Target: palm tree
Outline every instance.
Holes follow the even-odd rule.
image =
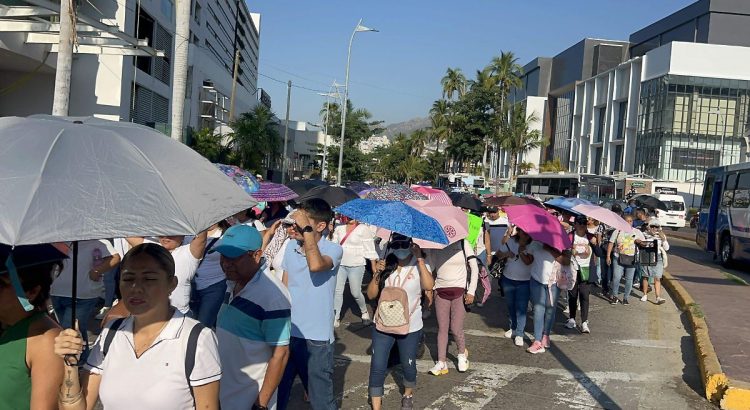
[[[444,77],[442,78],[441,83],[443,91],[443,99],[447,96],[449,100],[453,100],[453,95],[456,93],[459,99],[466,93],[466,79],[465,77],[459,68],[448,68]]]
[[[493,74],[492,66],[488,66],[481,70],[477,70],[476,75],[476,79],[471,81],[471,90],[476,92],[486,99],[490,106],[493,105],[493,102],[497,93],[497,79]],[[482,158],[482,177],[486,179],[487,157],[491,140],[493,140],[491,133],[484,136],[484,146]]]
[[[230,136],[230,147],[236,151],[240,168],[251,170],[261,170],[265,167],[273,167],[275,163],[281,156],[281,140],[274,115],[266,106],[259,104],[252,111],[244,113],[230,125],[234,131]]]
[[[424,167],[424,163],[422,159],[414,156],[409,156],[398,166],[399,172],[403,177],[405,184],[409,185],[414,182],[422,175],[422,171]]]
[[[436,152],[440,152],[440,142],[450,137],[449,118],[450,114],[449,109],[449,105],[447,101],[443,99],[434,102],[430,111],[431,129],[430,127],[431,137],[436,143]]]
[[[526,116],[525,108],[522,103],[517,103],[510,108],[510,121],[507,127],[504,127],[500,146],[509,153],[510,161],[510,169],[509,180],[512,186],[515,175],[519,155],[533,149],[541,147],[547,144],[546,140],[538,130],[531,130],[531,125],[539,121],[539,119],[534,112]]]
[[[419,129],[411,133],[409,140],[410,140],[411,155],[412,155],[418,158],[421,157],[424,152],[425,148],[429,141],[430,135],[425,129]]]
[[[513,89],[523,87],[523,82],[521,77],[523,74],[523,67],[518,64],[518,60],[512,51],[505,52],[501,52],[500,56],[494,57],[489,66],[491,68],[493,77],[495,77],[497,85],[499,89],[499,104],[496,108],[496,112],[499,116],[498,120],[501,128],[509,121],[506,116],[507,99]]]

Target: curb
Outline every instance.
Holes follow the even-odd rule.
[[[691,325],[695,343],[696,354],[703,384],[705,389],[705,396],[708,400],[724,409],[731,410],[750,409],[750,384],[729,379],[723,371],[710,339],[707,325],[700,307],[677,279],[665,271],[662,283],[670,293],[680,309],[686,313]]]

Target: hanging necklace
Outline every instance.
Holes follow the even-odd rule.
[[[139,344],[135,344],[135,331],[133,337],[135,348],[136,357],[139,358],[148,350],[154,341],[160,334],[164,329],[169,322],[171,318],[174,313],[174,307],[169,310],[170,314],[170,319],[167,319],[157,332],[154,333],[152,337],[147,337],[143,343]]]

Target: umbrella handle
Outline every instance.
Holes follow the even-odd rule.
[[[72,276],[71,307],[71,313],[72,327],[76,328],[76,309],[77,287],[78,263],[78,241],[74,241],[72,244],[72,250],[73,254],[72,259],[72,270],[73,274]],[[64,363],[69,366],[77,366],[79,362],[77,355],[64,355]],[[85,343],[85,335],[82,335]]]

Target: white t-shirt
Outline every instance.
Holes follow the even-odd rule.
[[[292,239],[287,238],[283,243],[273,260],[270,264],[266,263],[266,268],[265,266],[266,273],[274,277],[280,281],[284,280],[283,279],[283,269],[282,264],[287,247]]]
[[[574,233],[573,236],[573,240],[574,258],[579,267],[589,267],[591,259],[593,254],[593,250],[590,242],[586,235],[582,237]],[[578,255],[579,253],[583,253],[588,252],[589,253],[588,257],[584,258]]]
[[[88,241],[79,241],[78,245],[77,288],[77,293],[76,297],[79,299],[92,299],[104,297],[104,284],[103,280],[97,281],[90,280],[89,271],[96,265],[102,264],[100,259],[115,255],[117,253],[108,240],[90,240]],[[50,289],[50,294],[53,296],[72,298],[72,281],[73,277],[72,260],[72,246],[68,254],[69,258],[63,261],[63,268],[58,276],[53,282]]]
[[[534,259],[531,265],[531,277],[538,282],[547,285],[549,283],[554,266],[555,258],[549,251],[545,249],[543,243],[536,241],[532,241],[527,247],[527,252],[532,255]]]
[[[175,262],[175,274],[178,280],[177,288],[172,293],[170,297],[171,304],[177,308],[181,312],[186,314],[189,310],[189,304],[191,292],[191,283],[200,262],[200,259],[195,258],[190,251],[190,245],[183,245],[170,252]]]
[[[347,225],[338,225],[334,230],[332,242],[341,244],[343,251],[341,266],[364,266],[367,259],[375,260],[378,259],[378,253],[376,252],[373,233],[371,229],[365,225],[360,224],[347,236]],[[341,242],[346,236],[346,240],[342,245]]]
[[[408,264],[402,267],[400,272],[396,271],[392,272],[385,281],[385,286],[398,286],[406,274],[406,280],[403,285],[403,288],[407,294],[409,306],[409,311],[412,312],[409,324],[409,333],[421,330],[423,326],[421,306],[421,286],[420,273],[418,269],[416,259],[412,257]],[[428,271],[431,271],[431,267],[427,266]]]
[[[84,367],[92,373],[101,375],[101,383],[99,389],[99,396],[104,408],[108,410],[130,410],[193,409],[194,405],[185,370],[185,358],[190,331],[198,322],[176,311],[173,316],[149,348],[139,358],[135,357],[133,334],[133,316],[124,320],[112,341],[105,358],[102,349],[110,328],[105,328],[95,342]],[[194,367],[189,379],[190,386],[196,387],[220,380],[222,374],[216,336],[212,330],[204,328],[198,339]]]
[[[467,240],[463,240],[466,259],[461,247],[461,241],[456,242],[442,249],[431,249],[425,251],[426,257],[426,263],[433,267],[437,270],[434,289],[454,287],[465,288],[467,280],[467,269],[466,262],[467,258],[471,271],[467,293],[473,295],[475,294],[478,282],[478,267],[476,258],[468,259],[476,254],[470,244]]]
[[[205,255],[202,262],[196,271],[195,280],[196,289],[201,290],[227,279],[220,264],[220,254],[217,252],[210,253],[205,253]],[[206,246],[207,247],[213,242],[212,250],[218,244],[218,240],[214,242],[214,239],[217,239],[221,237],[221,232],[218,230],[208,236]]]
[[[520,257],[519,254],[519,245],[518,241],[512,238],[507,241],[506,245],[503,245],[496,251],[501,252],[507,252],[508,250],[517,256],[508,258],[504,269],[503,274],[506,278],[517,281],[529,281],[531,278],[531,265],[526,265]]]
[[[260,221],[256,219],[254,220],[249,220],[241,224],[256,228],[259,232],[261,232],[267,229],[265,225]]]

